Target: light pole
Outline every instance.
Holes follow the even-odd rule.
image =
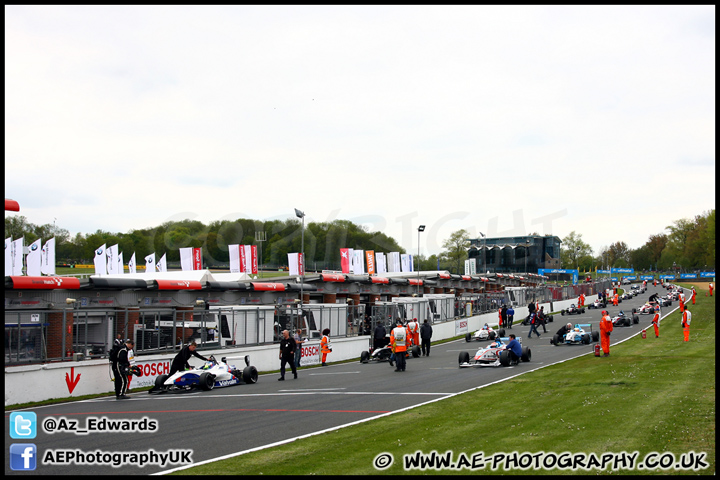
[[[576,247],[576,267],[578,278],[578,283],[579,281],[579,255],[580,247]]]
[[[305,263],[304,250],[304,221],[305,213],[295,208],[295,213],[297,217],[302,219],[301,242],[301,257],[302,261],[300,265],[302,270],[300,271],[301,277],[301,289],[300,304],[302,305],[304,298],[304,290],[303,292],[304,284]],[[302,312],[302,306],[301,309]]]
[[[529,246],[530,238],[526,238],[525,253],[525,275],[527,275],[527,262],[528,250]]]
[[[481,233],[483,232],[478,232],[483,238],[483,252],[482,250],[483,258],[483,276],[486,272],[486,265],[485,261],[486,255],[486,245],[485,234]]]
[[[425,229],[425,225],[420,225],[418,228],[418,297],[420,293],[420,233],[424,231]]]

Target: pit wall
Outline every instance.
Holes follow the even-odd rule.
[[[76,397],[92,394],[114,394],[109,361],[103,359],[8,367],[5,368],[5,406],[31,402],[37,402],[54,398]],[[244,356],[249,355],[250,364],[256,367],[259,372],[279,371],[279,345],[273,345],[205,350],[199,352],[204,356],[214,355],[218,360],[225,356],[229,363],[241,368],[245,367]],[[433,343],[477,330],[486,323],[494,327],[498,325],[498,313],[494,312],[481,315],[433,324]],[[136,363],[143,369],[143,377],[132,377],[130,389],[153,385],[156,377],[169,371],[174,354],[139,356]],[[359,358],[361,351],[369,349],[371,338],[367,336],[331,339],[333,351],[327,356],[327,362],[335,362]],[[311,341],[304,343],[300,366],[318,365],[320,361],[319,354],[319,341]],[[559,311],[577,301],[574,299],[541,304],[546,312]],[[515,321],[519,322],[529,314],[526,306],[515,308]],[[203,364],[199,358],[191,357],[190,364],[197,366]],[[592,302],[596,296],[587,296],[586,304]]]

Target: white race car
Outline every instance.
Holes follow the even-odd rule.
[[[177,372],[170,377],[166,374],[160,375],[156,378],[154,387],[150,389],[147,393],[162,393],[172,391],[187,391],[197,388],[204,390],[211,390],[216,387],[224,387],[242,383],[253,384],[258,381],[258,373],[256,367],[249,365],[249,356],[244,357],[246,367],[241,371],[226,363],[226,359],[224,356],[219,363],[214,356],[210,356],[208,361],[201,367]]]
[[[592,324],[575,324],[568,332],[561,336],[556,333],[551,341],[552,345],[571,344],[588,344],[599,341],[599,332],[592,330]],[[584,327],[590,327],[590,331],[588,332],[584,330]]]
[[[476,331],[473,333],[467,333],[465,338],[466,342],[470,342],[475,340],[479,341],[494,340],[498,335],[502,338],[505,334],[505,330],[501,328],[497,332],[491,327],[486,323],[481,329]]]
[[[490,366],[509,366],[511,362],[509,353],[506,349],[506,342],[510,340],[507,338],[498,338],[491,344],[486,347],[480,347],[471,360],[469,352],[460,352],[458,360],[460,368]],[[528,346],[523,346],[521,360],[524,362],[529,362],[531,358],[531,350]],[[517,339],[521,344],[521,338],[519,337]]]

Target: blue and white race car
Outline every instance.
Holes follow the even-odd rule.
[[[506,349],[506,343],[510,341],[508,337],[500,338],[499,336],[495,341],[486,347],[480,347],[471,360],[469,352],[460,352],[458,359],[460,368],[472,367],[495,366],[509,366],[511,362],[509,353]],[[522,346],[522,354],[521,358],[522,362],[529,362],[531,358],[531,349],[527,346]],[[521,338],[517,336],[517,340],[521,343]]]
[[[202,367],[177,372],[171,376],[165,374],[157,376],[154,386],[147,392],[153,394],[175,391],[175,392],[192,390],[197,388],[208,391],[216,387],[224,387],[242,383],[253,384],[258,381],[258,373],[256,367],[250,365],[248,356],[243,357],[247,366],[241,371],[234,366],[228,364],[225,356],[218,362],[212,354]]]
[[[599,331],[592,331],[592,324],[575,324],[573,328],[570,328],[564,335],[555,334],[550,342],[554,345],[569,344],[567,345],[576,344],[588,344],[599,341]],[[583,327],[590,327],[590,332],[585,331]]]

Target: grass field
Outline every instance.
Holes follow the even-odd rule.
[[[611,345],[611,356],[606,358],[590,355],[532,372],[510,380],[371,421],[177,472],[181,474],[207,475],[220,474],[244,475],[375,474],[636,474],[715,474],[715,297],[705,297],[705,290],[698,290],[697,304],[690,307],[693,317],[689,342],[683,342],[679,310],[662,320],[658,339],[650,328],[646,339],[637,336],[619,345]],[[531,456],[540,452],[560,454],[595,454],[598,460],[606,454],[637,454],[637,462],[671,460],[671,468],[630,469],[622,464],[585,469],[533,468]],[[404,469],[404,461],[420,453],[428,457],[434,452],[438,458],[448,453],[456,468]],[[494,471],[489,462],[484,469],[469,470],[480,451],[486,459],[501,452],[517,454]],[[699,459],[700,470],[674,468],[680,461]],[[387,468],[376,470],[373,461],[388,461],[379,454],[390,454],[394,460]],[[531,469],[520,469],[523,459],[531,462]],[[650,324],[649,316],[642,316],[641,327]]]

